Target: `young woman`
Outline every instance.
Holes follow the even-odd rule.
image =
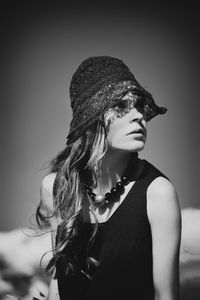
[[[41,202],[37,211],[37,218],[40,225],[51,229],[52,234],[53,256],[46,270],[52,271],[52,277],[50,285],[48,299],[74,300],[97,299],[177,300],[179,296],[179,253],[181,229],[181,215],[176,192],[170,180],[154,166],[147,161],[138,157],[138,153],[144,148],[147,134],[147,122],[157,115],[166,113],[166,108],[156,106],[151,94],[142,87],[122,60],[107,56],[89,57],[81,63],[72,78],[70,88],[71,105],[73,113],[66,147],[52,162],[49,173],[44,177],[41,187]]]

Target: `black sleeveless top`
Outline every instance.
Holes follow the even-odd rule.
[[[123,299],[142,300],[154,300],[153,272],[152,253],[152,241],[151,230],[147,214],[146,196],[147,188],[154,179],[160,176],[168,178],[146,160],[142,160],[144,164],[142,172],[137,180],[134,184],[124,200],[111,217],[105,222],[99,224],[98,230],[93,244],[88,255],[97,259],[99,265],[95,267],[90,267],[88,271],[85,261],[87,255],[86,250],[88,241],[94,228],[92,223],[83,223],[82,230],[82,242],[79,246],[79,252],[80,262],[82,269],[89,273],[92,278],[90,279],[82,272],[78,272],[74,274],[65,275],[65,267],[64,260],[59,259],[56,266],[56,279],[57,277],[60,300],[109,300]]]

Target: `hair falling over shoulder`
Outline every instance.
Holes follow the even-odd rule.
[[[55,246],[52,250],[53,256],[46,267],[46,271],[51,273],[55,268],[58,259],[62,257],[66,263],[66,272],[80,270],[77,259],[77,252],[79,248],[76,244],[80,241],[81,225],[83,221],[83,204],[89,206],[92,213],[93,209],[91,202],[91,199],[82,187],[85,184],[95,184],[96,178],[96,168],[101,162],[101,160],[107,150],[106,133],[106,129],[104,123],[100,120],[95,123],[77,140],[72,144],[63,149],[55,158],[50,161],[49,173],[56,173],[56,177],[54,195],[53,211],[50,215],[45,208],[42,199],[36,210],[36,220],[40,229],[51,231],[56,233],[57,230]],[[88,246],[88,249],[95,235],[98,225],[96,220],[96,224]],[[92,262],[96,263],[93,258],[87,257],[87,265]]]

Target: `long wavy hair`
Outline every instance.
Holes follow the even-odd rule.
[[[45,205],[41,199],[36,211],[36,221],[41,229],[47,229],[53,232],[57,230],[55,246],[53,250],[53,255],[46,268],[47,273],[52,273],[55,268],[56,264],[61,257],[65,257],[66,273],[71,271],[74,272],[78,269],[89,277],[89,275],[77,265],[77,259],[78,251],[77,242],[79,239],[81,232],[81,225],[83,221],[83,205],[87,204],[93,214],[94,209],[90,198],[84,188],[84,185],[95,185],[97,178],[97,168],[101,163],[103,157],[107,151],[106,128],[103,120],[98,120],[78,139],[71,145],[67,146],[54,158],[50,161],[49,168],[49,173],[56,173],[56,189],[54,189],[54,197],[53,210],[50,215],[46,212]],[[92,234],[88,244],[88,250],[93,240],[98,226],[97,219]],[[91,263],[96,263],[94,258],[87,256],[86,262],[88,266]]]

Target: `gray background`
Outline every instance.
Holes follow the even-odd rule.
[[[1,76],[3,103],[2,107],[1,166],[1,193],[0,230],[8,230],[18,227],[29,226],[34,219],[35,209],[39,201],[39,191],[41,179],[44,173],[41,169],[43,164],[51,158],[64,147],[71,116],[68,91],[71,77],[78,65],[85,58],[96,55],[109,55],[123,59],[137,78],[153,95],[157,103],[168,108],[168,113],[152,120],[148,125],[148,135],[146,147],[139,157],[149,160],[169,177],[175,186],[178,194],[181,208],[190,207],[199,208],[198,196],[199,152],[198,144],[199,134],[199,93],[198,89],[199,77],[199,51],[197,9],[194,5],[188,6],[168,3],[164,5],[152,4],[131,5],[124,1],[117,4],[91,3],[85,3],[73,5],[47,4],[42,6],[32,2],[26,6],[19,3],[2,9],[4,13],[3,26],[4,32],[1,40],[3,46]]]

